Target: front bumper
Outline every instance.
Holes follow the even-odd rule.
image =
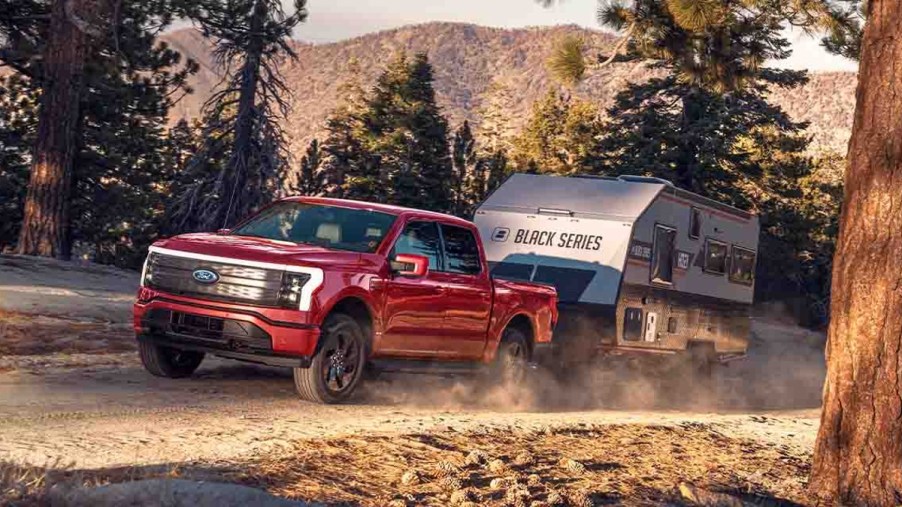
[[[138,339],[174,348],[204,352],[236,359],[277,366],[306,367],[315,353],[320,331],[317,326],[277,320],[267,315],[267,308],[226,306],[204,301],[173,298],[161,294],[148,301],[140,301],[134,304],[134,327]]]

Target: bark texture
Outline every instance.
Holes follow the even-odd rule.
[[[85,59],[88,50],[89,36],[78,15],[90,6],[90,0],[54,0],[47,42],[43,57],[42,91],[36,139],[27,194],[24,206],[24,216],[17,246],[17,253],[67,259],[70,254],[68,235],[69,211],[73,163],[79,118],[79,107]]]
[[[845,179],[845,198],[840,237],[833,267],[831,313],[827,351],[828,368],[821,425],[816,445],[810,487],[812,494],[824,505],[902,505],[902,326],[902,3],[898,0],[871,0],[863,44],[854,127],[849,150],[849,165]]]

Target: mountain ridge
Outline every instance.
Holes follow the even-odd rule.
[[[500,85],[509,89],[510,129],[518,130],[528,115],[532,103],[555,84],[544,64],[555,44],[564,35],[581,34],[590,45],[600,48],[609,47],[616,39],[615,35],[574,25],[518,28],[497,28],[457,22],[432,22],[400,27],[330,43],[293,42],[298,60],[282,62],[281,69],[292,95],[289,100],[291,111],[282,124],[290,139],[290,152],[298,159],[312,138],[323,136],[326,117],[339,102],[338,86],[351,76],[351,61],[357,62],[362,86],[369,89],[391,56],[401,51],[427,53],[434,68],[437,100],[453,129],[467,119],[478,129],[480,107],[494,99],[492,92]],[[795,120],[810,122],[809,133],[813,137],[812,150],[844,153],[850,135],[855,103],[856,74],[849,72],[811,72],[808,84],[793,90],[775,89],[771,95]],[[200,64],[201,69],[189,82],[195,92],[182,100],[170,111],[172,120],[198,117],[203,103],[221,79],[207,44],[197,31],[189,28],[163,34],[163,40]],[[574,96],[594,102],[603,109],[610,105],[615,94],[628,83],[645,81],[655,73],[644,62],[615,63],[592,74],[572,91]]]

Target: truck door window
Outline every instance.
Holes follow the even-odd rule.
[[[730,264],[730,269],[729,278],[732,282],[749,285],[753,283],[756,260],[756,253],[752,251],[734,245],[732,249],[732,256]]]
[[[705,249],[705,256],[703,268],[705,272],[713,274],[722,275],[726,272],[726,266],[727,252],[728,248],[726,244],[712,239],[707,239]]]
[[[670,284],[673,282],[674,254],[676,230],[672,228],[660,225],[656,225],[653,249],[651,277],[653,282]]]
[[[471,231],[464,228],[441,224],[442,237],[444,241],[445,265],[444,271],[451,273],[477,275],[481,273],[481,265],[478,247],[475,236]]]
[[[425,256],[429,259],[429,270],[441,271],[441,244],[437,224],[433,222],[427,222],[419,221],[408,223],[396,242],[392,252],[392,256],[399,254],[409,254]]]

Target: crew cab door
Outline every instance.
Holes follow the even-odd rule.
[[[433,357],[440,354],[436,349],[436,342],[445,331],[444,319],[449,303],[446,285],[447,281],[440,271],[443,262],[440,232],[436,223],[431,221],[415,220],[407,223],[394,245],[389,255],[390,260],[399,254],[410,254],[423,256],[429,259],[429,271],[426,276],[414,277],[395,275],[385,283],[384,330],[381,345],[376,353],[380,355],[418,357]]]
[[[448,308],[445,317],[445,331],[435,345],[450,355],[464,359],[475,359],[482,356],[486,342],[492,307],[493,286],[481,254],[477,237],[473,230],[448,224],[440,224],[444,257],[442,272],[438,278],[447,289]]]

